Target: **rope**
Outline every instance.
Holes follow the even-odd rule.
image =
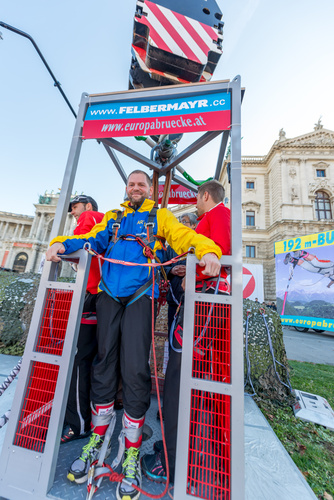
[[[169,266],[170,264],[177,263],[181,258],[190,253],[192,253],[192,250],[190,250],[174,257],[168,261],[162,263],[158,262],[144,263],[136,263],[125,261],[109,258],[103,256],[91,248],[88,242],[82,247],[91,254],[99,259],[112,263],[122,265],[133,267],[135,266],[150,267],[154,268],[164,266]]]
[[[210,177],[207,179],[203,181],[197,181],[192,178],[186,171],[182,171],[184,172],[181,172],[184,178],[193,184],[197,186],[200,186],[206,182],[207,182],[213,179],[214,178]]]
[[[21,368],[22,361],[22,357],[18,362],[18,363],[12,370],[8,376],[5,380],[0,386],[0,397],[13,381],[19,372]],[[10,416],[11,410],[10,408],[9,410],[0,417],[0,430],[8,421]]]
[[[0,430],[8,421],[10,416],[11,410],[8,410],[7,412],[0,417]]]
[[[155,316],[154,303],[155,281],[155,263],[148,264],[152,267],[152,277],[153,281],[152,286],[152,314],[151,318],[152,326],[152,351],[154,363],[154,375],[157,391],[157,395],[159,412],[163,446],[166,464],[166,473],[167,479],[164,491],[160,494],[156,495],[152,495],[134,484],[132,484],[133,488],[142,494],[154,500],[158,500],[162,498],[167,494],[169,486],[169,466],[167,450],[164,430],[159,387],[158,379],[155,347],[154,338],[155,330],[154,332]],[[104,472],[93,478],[97,481],[105,476],[112,482],[122,482],[125,476],[121,474],[114,472],[112,468],[107,464],[103,463],[102,466],[110,471],[108,472]],[[98,488],[98,485],[93,485],[91,481],[87,486],[88,496],[90,500]],[[102,258],[105,260],[113,260],[111,259]],[[99,258],[102,256],[96,254]],[[163,264],[165,265],[169,264],[169,262]],[[85,248],[88,251],[92,251]],[[118,264],[121,261],[117,261]],[[124,263],[126,266],[128,263]]]
[[[288,293],[290,284],[291,279],[292,281],[294,271],[294,267],[292,267],[292,269],[290,271],[290,275],[288,281],[287,288],[285,292],[284,297],[282,308],[281,315],[284,315],[285,306]]]
[[[8,376],[5,380],[0,386],[0,397],[4,392],[9,386],[15,378],[19,372],[21,368],[22,361],[22,357],[18,362],[18,363],[12,370]]]
[[[324,275],[323,277],[318,280],[318,281],[314,283],[308,284],[303,283],[303,287],[306,286],[313,286],[317,284],[325,278],[329,276]],[[295,281],[295,280],[292,276],[292,280]]]
[[[267,322],[265,318],[264,309],[260,307],[259,311],[264,321],[266,327],[267,333],[270,352],[272,356],[275,373],[280,383],[281,383],[290,390],[291,393],[292,389],[289,378],[289,374],[287,368],[281,363],[277,360],[276,360],[273,347],[270,333],[269,328]],[[281,380],[279,375],[276,369],[276,363],[283,367],[286,371],[287,376],[288,384],[285,383]]]
[[[173,320],[169,334],[169,342],[171,347],[175,352],[180,353],[182,352],[182,348],[183,347],[179,348],[174,347],[173,341],[173,337],[178,314],[180,309],[180,303],[179,305]],[[194,343],[194,348],[195,348],[205,334],[210,321],[214,305],[213,303],[212,303],[208,314],[206,322],[200,334]],[[218,277],[216,284],[214,295],[218,294],[219,287],[219,283],[220,271]],[[207,347],[209,347],[212,343],[212,341],[211,341]]]
[[[249,319],[251,311],[247,310],[246,322],[245,335],[245,352],[247,368],[247,374],[246,379],[244,385],[244,389],[246,386],[248,380],[249,384],[253,390],[253,394],[249,394],[254,397],[256,394],[251,378],[251,367],[248,349],[248,333]]]

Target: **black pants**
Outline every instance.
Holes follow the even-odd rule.
[[[83,311],[83,321],[87,321],[87,323],[81,323],[77,345],[77,350],[74,363],[65,417],[65,422],[71,427],[75,434],[82,434],[90,429],[91,416],[90,401],[91,375],[92,363],[97,351],[96,328],[96,319],[90,322],[89,317],[96,316],[96,295],[87,293],[85,299]],[[85,320],[86,316],[89,319]]]
[[[144,295],[127,307],[128,298],[120,299],[120,303],[111,298],[107,293],[101,291],[98,295],[96,306],[98,323],[97,329],[98,353],[94,360],[92,370],[92,402],[105,404],[115,399],[118,388],[119,373],[121,373],[123,387],[123,403],[125,411],[132,417],[137,419],[142,417],[148,409],[150,404],[151,376],[149,365],[149,357],[152,335],[152,300],[149,296]]]

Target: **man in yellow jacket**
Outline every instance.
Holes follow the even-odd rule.
[[[151,343],[152,315],[152,268],[143,266],[126,266],[105,261],[102,268],[102,275],[96,304],[98,353],[93,363],[91,400],[93,433],[88,444],[84,446],[81,455],[72,463],[67,478],[80,484],[86,481],[90,465],[96,458],[102,445],[105,432],[111,420],[115,418],[114,402],[118,386],[117,378],[120,370],[123,386],[123,403],[124,407],[123,426],[125,437],[125,453],[122,472],[126,480],[118,484],[116,495],[118,500],[137,500],[141,494],[131,485],[141,486],[141,472],[139,458],[145,414],[150,404],[151,376],[148,362]],[[204,273],[209,276],[218,276],[220,269],[221,250],[214,242],[178,222],[172,213],[166,209],[156,209],[151,198],[153,190],[151,180],[145,172],[137,170],[129,175],[126,190],[128,201],[122,204],[123,212],[116,210],[107,212],[101,222],[85,235],[55,237],[47,253],[47,259],[56,262],[60,260],[59,254],[70,253],[82,248],[87,241],[97,253],[106,252],[104,257],[141,264],[149,262],[153,256],[162,256],[162,239],[166,239],[170,246],[178,253],[182,253],[193,247]],[[158,286],[155,286],[155,300],[159,294]]]

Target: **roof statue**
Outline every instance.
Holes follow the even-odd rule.
[[[282,127],[279,131],[279,140],[281,141],[286,139],[286,133]]]
[[[321,124],[321,120],[322,116],[321,115],[318,121],[315,125],[314,129],[315,131],[323,129],[323,125]]]

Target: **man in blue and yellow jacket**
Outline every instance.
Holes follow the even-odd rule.
[[[90,465],[95,460],[102,445],[105,432],[111,420],[115,418],[114,402],[118,387],[117,378],[120,370],[123,386],[123,403],[124,407],[123,426],[125,437],[125,457],[122,470],[126,481],[118,484],[116,495],[118,500],[137,500],[141,494],[131,485],[141,486],[141,473],[139,457],[145,414],[150,404],[151,375],[148,362],[151,343],[152,315],[152,291],[151,268],[143,266],[128,266],[105,261],[102,268],[102,277],[96,304],[98,353],[93,363],[91,400],[93,432],[89,442],[83,449],[81,455],[72,463],[67,478],[78,483],[86,482]],[[107,212],[101,222],[85,235],[55,237],[47,253],[47,259],[57,262],[61,258],[56,254],[71,253],[82,248],[87,241],[97,253],[105,252],[105,257],[134,263],[147,263],[150,259],[142,245],[142,241],[152,249],[157,258],[162,251],[162,244],[159,238],[165,239],[177,253],[182,253],[193,247],[205,274],[209,276],[218,276],[220,269],[221,250],[214,242],[178,222],[172,213],[166,209],[154,209],[155,202],[150,200],[153,190],[150,177],[144,171],[136,170],[129,175],[126,190],[128,201],[121,205],[124,209],[121,218],[117,210]],[[156,285],[155,299],[160,293]]]

